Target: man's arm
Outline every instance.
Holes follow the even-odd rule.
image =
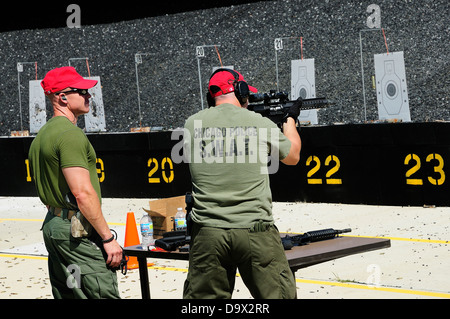
[[[94,228],[103,240],[111,238],[112,234],[101,211],[100,201],[96,192],[91,183],[88,169],[80,167],[69,167],[61,169],[64,175],[70,189],[77,201],[78,207],[84,216]],[[104,248],[108,256],[106,263],[113,267],[119,266],[122,256],[122,249],[118,243],[114,240],[104,244]]]
[[[289,139],[291,143],[291,147],[289,153],[281,162],[287,165],[295,165],[300,161],[301,140],[296,127],[295,121],[292,117],[288,117],[286,122],[283,125],[283,134]]]

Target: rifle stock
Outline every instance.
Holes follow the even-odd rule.
[[[163,249],[167,251],[174,251],[179,247],[189,244],[191,238],[186,233],[186,231],[174,231],[172,232],[168,232],[163,234],[163,238],[162,238],[155,240],[155,246]]]

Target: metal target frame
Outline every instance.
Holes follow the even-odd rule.
[[[140,91],[139,80],[138,69],[138,65],[143,63],[142,58],[144,56],[146,56],[155,55],[151,53],[141,53],[139,52],[135,54],[135,70],[136,76],[137,96],[138,105],[139,121],[139,127],[142,128],[142,121],[141,104]]]
[[[131,132],[140,132],[161,131],[167,127],[167,123],[165,123],[161,117],[154,117],[147,115],[144,120],[148,122],[148,125],[143,127],[142,121],[144,121],[143,110],[150,111],[158,105],[158,107],[161,105],[170,107],[173,103],[168,104],[167,100],[159,100],[157,105],[149,94],[158,89],[158,84],[160,86],[173,87],[172,83],[167,84],[165,81],[175,81],[169,77],[163,77],[156,81],[149,80],[149,78],[153,78],[163,72],[166,63],[168,65],[168,60],[163,58],[158,52],[138,52],[134,54],[135,74],[136,78],[137,98],[139,121],[139,127],[131,127]],[[149,59],[144,59],[144,57],[149,57]],[[141,72],[139,66],[142,65]],[[142,74],[143,82],[140,76]]]
[[[277,91],[280,91],[279,86],[280,79],[279,78],[278,52],[284,49],[284,40],[300,40],[300,59],[295,60],[291,60],[291,68],[290,72],[291,76],[290,87],[290,98],[293,99],[298,97],[298,94],[293,92],[293,78],[292,74],[294,61],[308,61],[308,63],[305,63],[305,68],[307,64],[308,65],[312,64],[314,70],[314,59],[303,59],[303,36],[298,37],[283,37],[275,38],[274,43],[275,54],[276,72],[276,81]],[[308,122],[312,124],[318,124],[317,110],[309,110],[307,111],[301,111],[299,118],[299,121],[304,122]],[[315,82],[312,89],[311,87],[311,94],[310,98],[315,98],[316,93],[315,88]],[[313,76],[309,76],[309,78],[315,79],[314,73]]]
[[[359,34],[360,48],[360,53],[361,73],[362,88],[363,96],[364,118],[364,122],[367,122],[367,111],[366,94],[365,89],[364,72],[363,53],[362,36],[362,32],[378,31],[379,32],[383,29],[379,28],[371,28],[369,29],[364,29],[360,30]]]
[[[205,57],[205,50],[203,49],[213,47],[216,49],[222,45],[218,44],[216,45],[206,45],[196,46],[196,55],[198,68],[199,82],[200,94],[201,106],[202,110],[204,109],[204,105],[203,86],[201,74],[201,71],[200,60]],[[223,66],[219,56],[220,63],[222,68]]]
[[[274,39],[275,60],[276,72],[276,80],[277,92],[279,92],[279,76],[278,57],[278,51],[280,51],[284,49],[283,39],[284,40],[288,40],[301,39],[301,37],[280,37]]]
[[[396,52],[390,53],[389,52],[385,31],[389,29],[382,28],[380,24],[380,28],[374,28],[364,29],[360,30],[359,34],[360,46],[360,54],[361,72],[362,90],[363,94],[364,112],[364,122],[367,122],[367,107],[364,74],[363,49],[362,38],[362,33],[364,32],[375,31],[379,32],[381,31],[383,35],[386,48],[387,55],[395,53]],[[379,120],[384,120],[385,115],[380,116],[379,102],[380,96],[378,87],[376,88],[377,105]],[[411,121],[409,110],[409,105],[407,100],[406,103],[408,108],[407,113],[403,112],[401,113],[406,116],[403,118],[407,121]],[[377,55],[376,53],[374,56],[374,67],[375,65],[375,58]],[[406,82],[404,85],[406,91]],[[405,93],[407,96],[407,91]]]

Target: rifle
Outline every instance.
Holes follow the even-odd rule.
[[[155,246],[156,246],[163,249],[167,251],[174,251],[179,247],[181,247],[190,243],[191,237],[187,235],[185,230],[180,230],[182,231],[177,231],[167,232],[163,234],[163,238],[162,238],[155,240]]]
[[[318,109],[327,107],[336,103],[325,98],[316,98],[304,99],[300,98],[295,101],[290,101],[287,92],[277,92],[272,90],[268,93],[256,93],[249,96],[249,103],[257,102],[261,102],[263,103],[249,104],[247,108],[252,111],[256,112],[270,119],[278,125],[281,125],[286,114],[294,103],[301,103],[300,110]]]
[[[351,229],[349,228],[341,230],[336,230],[329,228],[331,229],[326,229],[307,232],[301,235],[297,235],[291,236],[287,235],[281,238],[284,250],[289,250],[293,248],[291,247],[305,245],[311,242],[315,242],[334,238],[343,233],[351,232]]]
[[[281,237],[282,245],[285,250],[289,250],[296,246],[306,245],[311,242],[316,242],[336,238],[340,234],[344,233],[351,232],[351,229],[349,228],[341,230],[330,229],[326,229],[306,232],[305,234],[291,236],[286,234],[285,237]],[[163,238],[155,240],[155,246],[159,247],[167,251],[175,251],[179,247],[189,244],[191,237],[185,233],[187,231],[176,231],[172,232],[168,232],[163,234]]]

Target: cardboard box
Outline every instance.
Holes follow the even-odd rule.
[[[144,211],[148,213],[152,220],[153,224],[154,234],[154,238],[157,239],[162,237],[163,233],[171,231],[174,231],[174,218],[176,214],[179,207],[181,207],[186,214],[185,206],[186,208],[185,200],[185,196],[179,196],[177,197],[166,198],[162,199],[149,201],[150,209],[143,208]]]

